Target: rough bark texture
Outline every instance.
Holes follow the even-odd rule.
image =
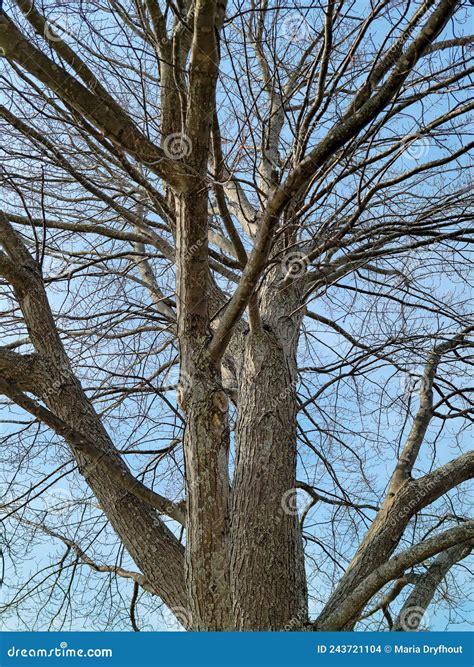
[[[394,631],[413,631],[418,629],[423,619],[424,615],[436,592],[440,584],[448,573],[452,566],[470,554],[474,545],[468,542],[453,546],[440,554],[428,568],[426,572],[418,577],[412,591],[405,601],[400,611],[396,621],[392,629]]]
[[[57,417],[96,446],[93,458],[74,442],[68,441],[80,470],[120,538],[152,587],[156,589],[170,607],[183,607],[187,601],[184,583],[184,549],[149,504],[139,500],[117,483],[117,477],[110,474],[112,463],[120,468],[124,477],[131,475],[117,452],[94,409],[74,374],[56,329],[44,288],[39,267],[24,247],[21,240],[3,218],[0,222],[3,244],[15,262],[12,278],[15,291],[31,340],[41,361],[42,371],[35,384],[29,387]]]
[[[236,459],[232,509],[231,570],[232,604],[237,629],[296,629],[307,619],[306,587],[298,515],[295,505],[296,473],[296,405],[295,401],[296,365],[299,319],[293,312],[299,296],[293,285],[273,286],[265,289],[260,306],[263,323],[262,330],[245,336],[245,349],[238,400],[240,409],[236,430]]]

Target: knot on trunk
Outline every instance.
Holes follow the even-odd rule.
[[[226,413],[228,409],[228,402],[229,404],[228,398],[224,390],[219,390],[213,393],[212,399],[213,405],[222,413]]]

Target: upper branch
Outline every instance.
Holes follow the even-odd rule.
[[[449,571],[455,564],[469,555],[474,547],[474,543],[467,541],[453,546],[441,553],[429,567],[426,572],[416,579],[415,585],[412,591],[405,601],[401,609],[392,629],[395,631],[406,630],[406,620],[410,611],[415,607],[417,611],[416,618],[417,627],[420,623],[424,613],[432,600],[438,587]]]
[[[108,96],[105,102],[99,94],[84,85],[29,42],[15,25],[6,15],[2,14],[0,18],[0,45],[6,58],[17,63],[58,95],[61,100],[99,128],[110,141],[118,145],[145,164],[167,183],[179,189],[184,185],[183,177],[187,172],[181,161],[174,161],[167,156],[165,152],[150,141],[136,126],[122,107]]]
[[[377,116],[394,97],[428,47],[443,29],[456,9],[460,0],[441,0],[438,5],[417,36],[396,62],[393,72],[379,90],[356,110],[352,107],[339,123],[335,124],[325,137],[300,163],[288,176],[282,185],[274,192],[261,219],[259,231],[252,251],[238,286],[215,333],[210,345],[210,353],[217,358],[222,355],[230,339],[232,329],[243,313],[266,265],[275,231],[279,223],[281,214],[291,199],[309,185],[317,170],[325,164],[326,160],[353,138]]]

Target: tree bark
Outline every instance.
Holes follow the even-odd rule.
[[[388,495],[347,569],[318,619],[318,623],[324,623],[327,618],[335,613],[347,596],[377,568],[382,566],[396,549],[407,525],[415,514],[452,488],[472,477],[474,470],[474,455],[471,451],[417,480],[409,480],[398,490],[395,496]],[[357,619],[356,609],[346,628],[352,629]]]
[[[0,230],[2,234],[2,245],[7,249],[10,278],[27,327],[31,342],[41,362],[43,373],[37,379],[34,392],[59,419],[94,445],[97,454],[92,457],[69,438],[68,443],[82,473],[113,527],[146,579],[167,605],[173,609],[186,607],[187,602],[184,577],[184,548],[159,517],[155,509],[132,494],[117,483],[116,476],[110,474],[111,465],[122,469],[124,478],[131,474],[120,457],[103,425],[73,372],[55,325],[44,287],[40,269],[4,216],[0,216]]]
[[[246,336],[244,359],[239,391],[239,414],[236,431],[236,460],[232,510],[231,583],[234,621],[238,630],[273,630],[298,629],[307,619],[307,599],[301,536],[294,500],[296,481],[296,405],[295,400],[297,331],[299,324],[298,317],[291,316],[298,296],[291,286],[282,292],[268,286],[260,304],[263,323],[262,331],[251,332]]]
[[[298,365],[297,349],[304,308],[324,290],[352,290],[358,269],[392,277],[401,271],[381,267],[403,253],[450,238],[465,241],[468,229],[447,227],[454,217],[448,197],[446,219],[437,227],[444,206],[414,205],[395,189],[411,172],[391,174],[387,160],[396,159],[408,138],[401,135],[378,155],[379,133],[387,120],[431,91],[448,90],[456,78],[433,84],[416,70],[458,8],[458,0],[427,0],[386,51],[382,46],[367,79],[356,93],[338,78],[350,75],[358,46],[356,41],[338,71],[329,74],[331,58],[341,63],[339,51],[332,51],[341,17],[329,0],[321,50],[309,48],[296,68],[280,77],[279,47],[268,51],[266,18],[279,14],[251,5],[248,29],[263,83],[248,109],[244,97],[234,105],[235,90],[226,87],[229,65],[219,81],[220,40],[226,9],[226,0],[185,0],[163,15],[157,2],[145,0],[129,22],[135,34],[157,53],[155,73],[127,68],[142,78],[143,117],[137,114],[139,94],[129,104],[118,101],[126,89],[114,84],[119,62],[103,59],[113,77],[96,76],[92,51],[73,50],[74,40],[51,40],[45,53],[11,17],[0,14],[0,53],[17,68],[25,69],[24,85],[32,88],[31,104],[20,88],[31,114],[26,123],[2,106],[0,116],[52,166],[54,178],[43,175],[45,191],[71,179],[100,205],[92,215],[80,189],[77,220],[67,195],[57,191],[59,201],[35,216],[22,214],[9,217],[17,224],[34,227],[37,256],[53,251],[45,227],[76,234],[98,234],[122,244],[94,255],[91,266],[129,255],[131,241],[142,287],[148,288],[161,321],[167,320],[179,346],[180,379],[177,399],[184,414],[185,501],[172,503],[133,477],[73,370],[48,303],[42,268],[4,216],[0,218],[0,274],[12,285],[35,353],[27,356],[0,347],[0,392],[65,439],[82,473],[117,535],[139,568],[142,580],[192,630],[246,630],[353,629],[365,604],[395,576],[446,548],[405,603],[425,609],[454,556],[465,553],[473,528],[467,524],[421,544],[393,557],[408,524],[419,511],[473,474],[474,454],[466,454],[417,480],[411,477],[433,415],[433,388],[442,354],[463,346],[466,331],[434,348],[425,369],[419,408],[381,507],[317,622],[309,626],[303,544],[296,503]],[[356,347],[399,368],[397,336],[375,349],[320,314],[312,318],[331,327]],[[275,267],[275,259],[300,245],[308,249],[309,271],[301,281]],[[400,197],[401,224],[393,225],[391,214],[377,224],[379,194],[390,190]],[[49,23],[27,0],[16,2],[41,39]],[[176,316],[174,298],[153,277],[154,261],[163,273],[176,263]],[[447,158],[417,165],[411,175],[431,174],[469,149],[453,146]],[[37,120],[44,112],[48,126],[71,130],[71,144],[50,140]],[[360,173],[360,188],[331,209],[339,197],[335,184]],[[341,360],[339,382],[360,372],[351,350]],[[185,548],[159,516],[164,513],[186,528]],[[423,127],[422,135],[455,118],[457,109]],[[233,441],[229,426],[229,395],[238,414]],[[85,144],[99,160],[93,169],[82,158]],[[235,17],[228,16],[222,40],[233,34]],[[229,450],[236,446],[232,486],[229,477]],[[228,108],[221,138],[219,123],[221,103]],[[271,101],[265,113],[253,102],[266,97]],[[64,220],[56,220],[60,202],[66,202]],[[253,95],[252,76],[240,92]],[[394,177],[383,181],[377,161]],[[289,153],[285,144],[295,129],[295,142]],[[47,114],[36,103],[43,98],[51,108]],[[11,107],[18,108],[17,92],[11,89]],[[146,92],[148,78],[154,95],[149,105]],[[62,275],[47,278],[62,289]],[[34,198],[38,193],[26,179],[27,192]],[[73,249],[65,258],[85,259]],[[391,299],[391,282],[380,295]],[[217,205],[209,203],[209,190],[215,191]],[[343,286],[339,281],[352,273],[354,280]],[[109,183],[117,173],[124,187]],[[80,261],[76,270],[87,272],[89,267]],[[44,232],[42,250],[36,230]],[[109,270],[126,277],[113,263]],[[241,236],[234,215],[248,238]],[[308,56],[320,52],[311,66]]]
[[[438,587],[449,571],[455,564],[470,554],[473,547],[473,543],[461,543],[448,549],[437,557],[424,574],[419,577],[412,591],[403,605],[392,629],[394,631],[411,631],[418,630],[420,624],[426,611],[434,596]]]

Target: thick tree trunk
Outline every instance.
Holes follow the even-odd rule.
[[[227,415],[227,398],[220,383],[220,378],[213,364],[204,360],[198,366],[192,377],[193,387],[192,398],[187,410],[188,421],[184,441],[186,467],[187,517],[186,576],[193,630],[230,630],[229,564],[228,560],[229,516],[229,494],[228,463],[229,435]]]
[[[187,510],[186,539],[186,577],[192,629],[208,631],[229,629],[229,566],[228,562],[229,502],[228,454],[229,450],[228,401],[221,384],[220,363],[211,358],[206,348],[210,337],[207,250],[207,192],[202,189],[181,197],[179,201],[177,248],[179,258],[178,267],[178,326],[180,343],[181,373],[177,399],[186,415],[186,428],[184,438]]]
[[[231,542],[231,581],[234,622],[237,630],[268,630],[297,629],[307,618],[307,600],[300,529],[293,499],[296,482],[296,413],[295,390],[296,373],[295,358],[298,322],[288,314],[293,311],[294,301],[270,289],[260,305],[265,324],[263,331],[247,334],[238,401],[239,411],[236,433],[236,462],[233,492]]]
[[[180,347],[181,374],[179,399],[187,417],[184,443],[186,475],[187,516],[186,529],[186,580],[193,630],[224,630],[229,628],[229,597],[228,537],[229,503],[228,456],[229,447],[228,410],[227,396],[221,387],[221,358],[212,358],[208,351],[211,336],[209,307],[210,279],[208,248],[209,219],[207,174],[219,57],[218,34],[225,11],[225,2],[218,3],[214,0],[200,0],[194,5],[193,20],[194,26],[189,69],[189,91],[183,137],[190,150],[185,160],[193,175],[187,179],[185,191],[176,192],[178,214],[176,239],[177,258],[178,335]]]

